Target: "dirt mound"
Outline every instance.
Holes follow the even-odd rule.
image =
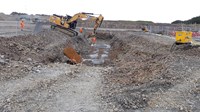
[[[164,46],[157,43],[151,43],[146,39],[145,38],[133,35],[131,35],[121,39],[117,38],[112,40],[114,41],[111,43],[112,47],[112,52],[110,53],[114,56],[113,58],[118,67],[114,70],[114,73],[120,74],[125,76],[122,78],[122,82],[126,83],[133,82],[142,83],[148,80],[148,78],[152,77],[154,76],[149,74],[158,74],[160,71],[166,69],[165,64],[168,64],[171,60],[167,57],[167,53],[169,53],[170,52],[162,51],[161,46],[165,48],[168,46]],[[126,75],[131,76],[132,77],[126,77]],[[161,62],[165,60],[164,64]],[[116,81],[121,81],[119,80],[118,80]],[[123,80],[125,80],[127,81],[123,81]]]
[[[56,31],[51,31],[45,30],[45,31],[38,33],[40,34],[33,35],[17,36],[9,38],[0,38],[0,49],[1,55],[3,55],[6,59],[16,61],[28,62],[31,60],[32,62],[43,63],[47,64],[53,62],[65,62],[68,60],[66,56],[64,56],[63,51],[65,47],[69,46],[73,48],[84,58],[89,54],[90,50],[90,45],[89,40],[81,36],[73,37],[66,36],[66,35],[60,32]],[[107,39],[112,37],[112,35],[104,34],[102,35]],[[104,39],[99,39],[102,40]]]
[[[171,52],[180,54],[188,56],[191,56],[200,57],[200,46],[196,46],[186,45],[179,45],[175,46],[175,47]]]
[[[106,100],[106,102],[111,102],[110,105],[112,109],[115,106],[116,110],[125,111],[133,111],[138,110],[143,111],[147,108],[151,108],[150,102],[152,97],[156,94],[167,91],[172,88],[177,84],[181,83],[187,77],[191,77],[191,70],[195,71],[199,70],[193,66],[199,66],[200,62],[195,62],[195,60],[198,60],[199,56],[194,54],[191,57],[190,53],[195,53],[193,51],[200,52],[200,50],[194,49],[189,51],[185,51],[173,53],[170,52],[171,43],[167,43],[169,42],[164,40],[167,39],[163,37],[159,37],[148,35],[148,36],[140,34],[139,35],[132,33],[134,34],[117,34],[115,38],[111,41],[112,51],[111,53],[114,60],[113,60],[116,66],[110,73],[106,73],[104,77],[106,81],[105,84],[106,85],[105,90],[107,96],[103,96]],[[180,105],[176,105],[172,108],[179,108]],[[195,59],[194,55],[197,57]]]
[[[43,32],[37,35],[18,36],[17,37],[7,38],[0,38],[0,49],[1,55],[4,55],[5,57],[5,58],[17,61],[24,61],[26,62],[28,58],[30,58],[35,61],[40,62],[44,62],[48,60],[49,58],[49,62],[51,60],[52,56],[58,56],[62,48],[64,47],[65,43],[67,40],[66,36],[63,35],[57,32],[52,33],[53,32],[48,32]]]
[[[9,38],[1,37],[0,40],[0,70],[2,71],[0,75],[1,76],[0,80],[7,80],[24,77],[28,72],[38,72],[41,67],[45,64],[48,64],[56,62],[68,62],[69,59],[63,54],[63,52],[64,48],[70,45],[75,49],[82,55],[87,54],[88,50],[89,43],[85,42],[81,37],[72,37],[74,38],[69,37],[64,34],[57,31],[44,31],[37,34],[35,35],[17,36]]]
[[[115,35],[111,33],[100,31],[102,32],[97,32],[96,35],[97,39],[106,40],[111,40]]]
[[[40,33],[36,35],[18,36],[9,38],[1,37],[0,40],[0,61],[1,59],[0,68],[1,71],[0,76],[0,80],[4,81],[9,80],[21,78],[27,75],[28,72],[39,72],[39,69],[44,65],[42,64],[47,64],[53,62],[60,62],[65,61],[65,57],[62,52],[62,50],[64,47],[67,40],[66,36],[58,32],[54,32],[46,31]]]
[[[62,62],[67,59],[66,58],[63,54],[63,49],[70,44],[78,51],[83,53],[87,51],[82,49],[88,49],[83,47],[86,47],[90,44],[81,39],[81,37],[76,37],[72,38],[65,35],[59,32],[53,31],[45,31],[35,35],[20,36],[9,38],[0,38],[0,49],[1,55],[3,55],[6,57],[5,58],[17,61],[25,61],[25,62],[30,58],[35,61],[38,62],[46,63],[50,62],[54,62],[59,61],[57,62]]]

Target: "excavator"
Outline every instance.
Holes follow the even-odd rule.
[[[82,19],[86,20],[95,21],[95,23],[94,27],[93,32],[88,35],[88,37],[93,37],[94,39],[96,32],[97,28],[101,26],[102,23],[104,18],[101,14],[97,17],[93,16],[96,14],[90,13],[80,12],[82,13],[78,13],[73,16],[65,15],[67,16],[60,16],[55,14],[51,16],[49,20],[51,24],[51,29],[55,29],[72,37],[78,36],[78,32],[76,30],[77,20]],[[66,47],[63,52],[65,56],[67,56],[69,59],[70,63],[77,64],[82,62],[82,58],[81,57],[76,51],[73,47]]]
[[[143,32],[149,32],[147,27],[145,26],[144,26],[141,28]]]
[[[65,15],[67,16],[62,16],[54,14],[52,16],[51,15],[49,20],[51,24],[51,28],[54,29],[56,29],[72,37],[77,36],[78,34],[78,32],[74,29],[76,29],[77,21],[78,19],[95,21],[95,25],[94,27],[93,34],[95,34],[98,27],[100,27],[102,23],[104,18],[101,14],[97,17],[93,16],[96,14],[90,13],[80,12],[82,13],[78,13],[73,16]]]

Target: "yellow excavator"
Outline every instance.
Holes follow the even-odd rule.
[[[65,15],[67,16],[62,16],[54,14],[52,16],[51,15],[49,20],[51,24],[51,28],[54,29],[56,29],[72,37],[78,35],[78,32],[74,29],[76,29],[77,21],[78,19],[82,19],[87,20],[95,21],[95,24],[93,32],[95,34],[98,27],[100,27],[102,23],[104,18],[101,14],[97,17],[93,16],[96,14],[90,13],[80,12],[82,13],[78,13],[73,16]]]
[[[66,34],[72,37],[78,36],[78,32],[74,29],[76,29],[77,22],[80,18],[81,19],[92,21],[95,21],[95,23],[93,31],[88,37],[95,37],[96,31],[98,27],[100,27],[103,21],[104,18],[100,13],[98,17],[95,16],[93,16],[97,14],[90,13],[86,13],[83,12],[79,13],[78,13],[73,16],[65,15],[67,16],[60,16],[55,14],[51,16],[50,16],[49,20],[51,24],[51,28],[54,29],[61,31],[61,32]],[[64,55],[68,57],[70,62],[71,63],[75,64],[83,62],[81,57],[76,51],[73,47],[69,46],[63,49],[65,50],[63,51]]]
[[[148,28],[145,26],[141,28],[143,32],[148,32]]]

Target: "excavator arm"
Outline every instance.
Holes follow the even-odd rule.
[[[103,21],[104,18],[100,13],[99,17],[91,16],[95,14],[91,13],[78,13],[76,14],[72,17],[72,18],[67,21],[68,24],[73,22],[79,19],[84,19],[88,20],[88,19],[92,21],[95,21],[95,24],[93,33],[95,34],[98,27],[100,27]]]
[[[72,17],[68,15],[66,16],[60,16],[55,14],[51,16],[50,16],[49,20],[51,24],[51,28],[54,29],[56,29],[72,37],[79,35],[77,34],[79,33],[75,30],[74,29],[76,28],[77,20],[79,19],[83,19],[95,21],[94,29],[93,34],[88,36],[88,37],[92,37],[96,35],[96,31],[98,27],[100,27],[104,18],[100,13],[99,17],[95,17],[93,13],[85,13],[81,12],[83,13],[78,13],[73,16]],[[72,63],[81,63],[82,61],[81,57],[72,47],[68,47],[64,49],[64,53],[69,59]]]
[[[98,27],[100,27],[104,19],[104,18],[101,14],[97,17],[93,16],[89,16],[88,19],[90,21],[95,21],[94,29],[93,33],[95,34]]]
[[[58,26],[60,31],[62,30],[62,32],[66,32],[63,30],[67,30],[69,32],[67,33],[71,33],[68,35],[77,36],[78,34],[79,33],[74,30],[76,28],[76,24],[78,19],[83,19],[88,20],[95,21],[95,23],[93,33],[95,34],[98,27],[100,27],[104,18],[101,14],[97,17],[93,16],[94,15],[93,13],[89,13],[81,12],[82,13],[78,13],[73,16],[72,17],[67,15],[68,16],[63,16],[55,15],[55,14],[52,16],[50,16],[50,22],[52,23],[51,27],[52,25],[52,28],[57,28],[58,30]]]
[[[86,18],[84,19],[90,18],[88,17],[94,14],[92,13],[78,13],[76,14],[72,17],[72,18],[67,21],[67,23],[71,23],[78,20],[79,19],[81,19]]]
[[[95,34],[98,27],[100,27],[103,21],[104,17],[100,14],[98,18],[96,18],[95,23],[94,30],[94,34]]]

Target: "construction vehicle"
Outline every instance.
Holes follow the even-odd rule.
[[[74,37],[72,36],[77,36],[78,34],[79,33],[75,30],[76,28],[78,18],[79,19],[83,19],[88,20],[95,21],[95,25],[94,27],[93,34],[95,34],[98,27],[100,27],[104,18],[101,14],[97,17],[93,16],[96,15],[92,13],[88,13],[80,12],[82,13],[78,13],[73,16],[65,15],[67,16],[61,16],[54,14],[52,16],[51,15],[49,20],[51,24],[51,28],[54,29],[56,29],[68,35]]]
[[[77,36],[78,36],[78,32],[74,29],[76,29],[77,22],[80,18],[81,19],[92,21],[95,21],[95,23],[94,27],[93,32],[88,35],[88,37],[90,37],[94,38],[96,33],[97,28],[100,27],[104,18],[101,14],[97,17],[95,17],[93,13],[87,13],[81,12],[83,13],[78,13],[73,16],[65,15],[67,16],[60,16],[55,14],[51,16],[49,20],[51,24],[51,28],[54,29],[61,31],[61,32],[66,34],[72,37]],[[83,62],[81,57],[72,46],[69,45],[72,43],[68,43],[68,47],[64,48],[64,52],[63,50],[64,55],[68,57],[70,62],[71,63],[75,64]],[[80,32],[83,33],[83,29],[81,29]],[[84,33],[83,35],[85,35]],[[84,39],[83,37],[82,39]]]
[[[148,32],[148,30],[146,26],[145,26],[141,28],[143,32]]]
[[[192,32],[190,31],[176,31],[175,38],[175,42],[172,46],[170,50],[171,51],[175,50],[179,46],[186,48],[196,46],[198,46],[196,47],[200,46],[200,43],[192,39]]]

